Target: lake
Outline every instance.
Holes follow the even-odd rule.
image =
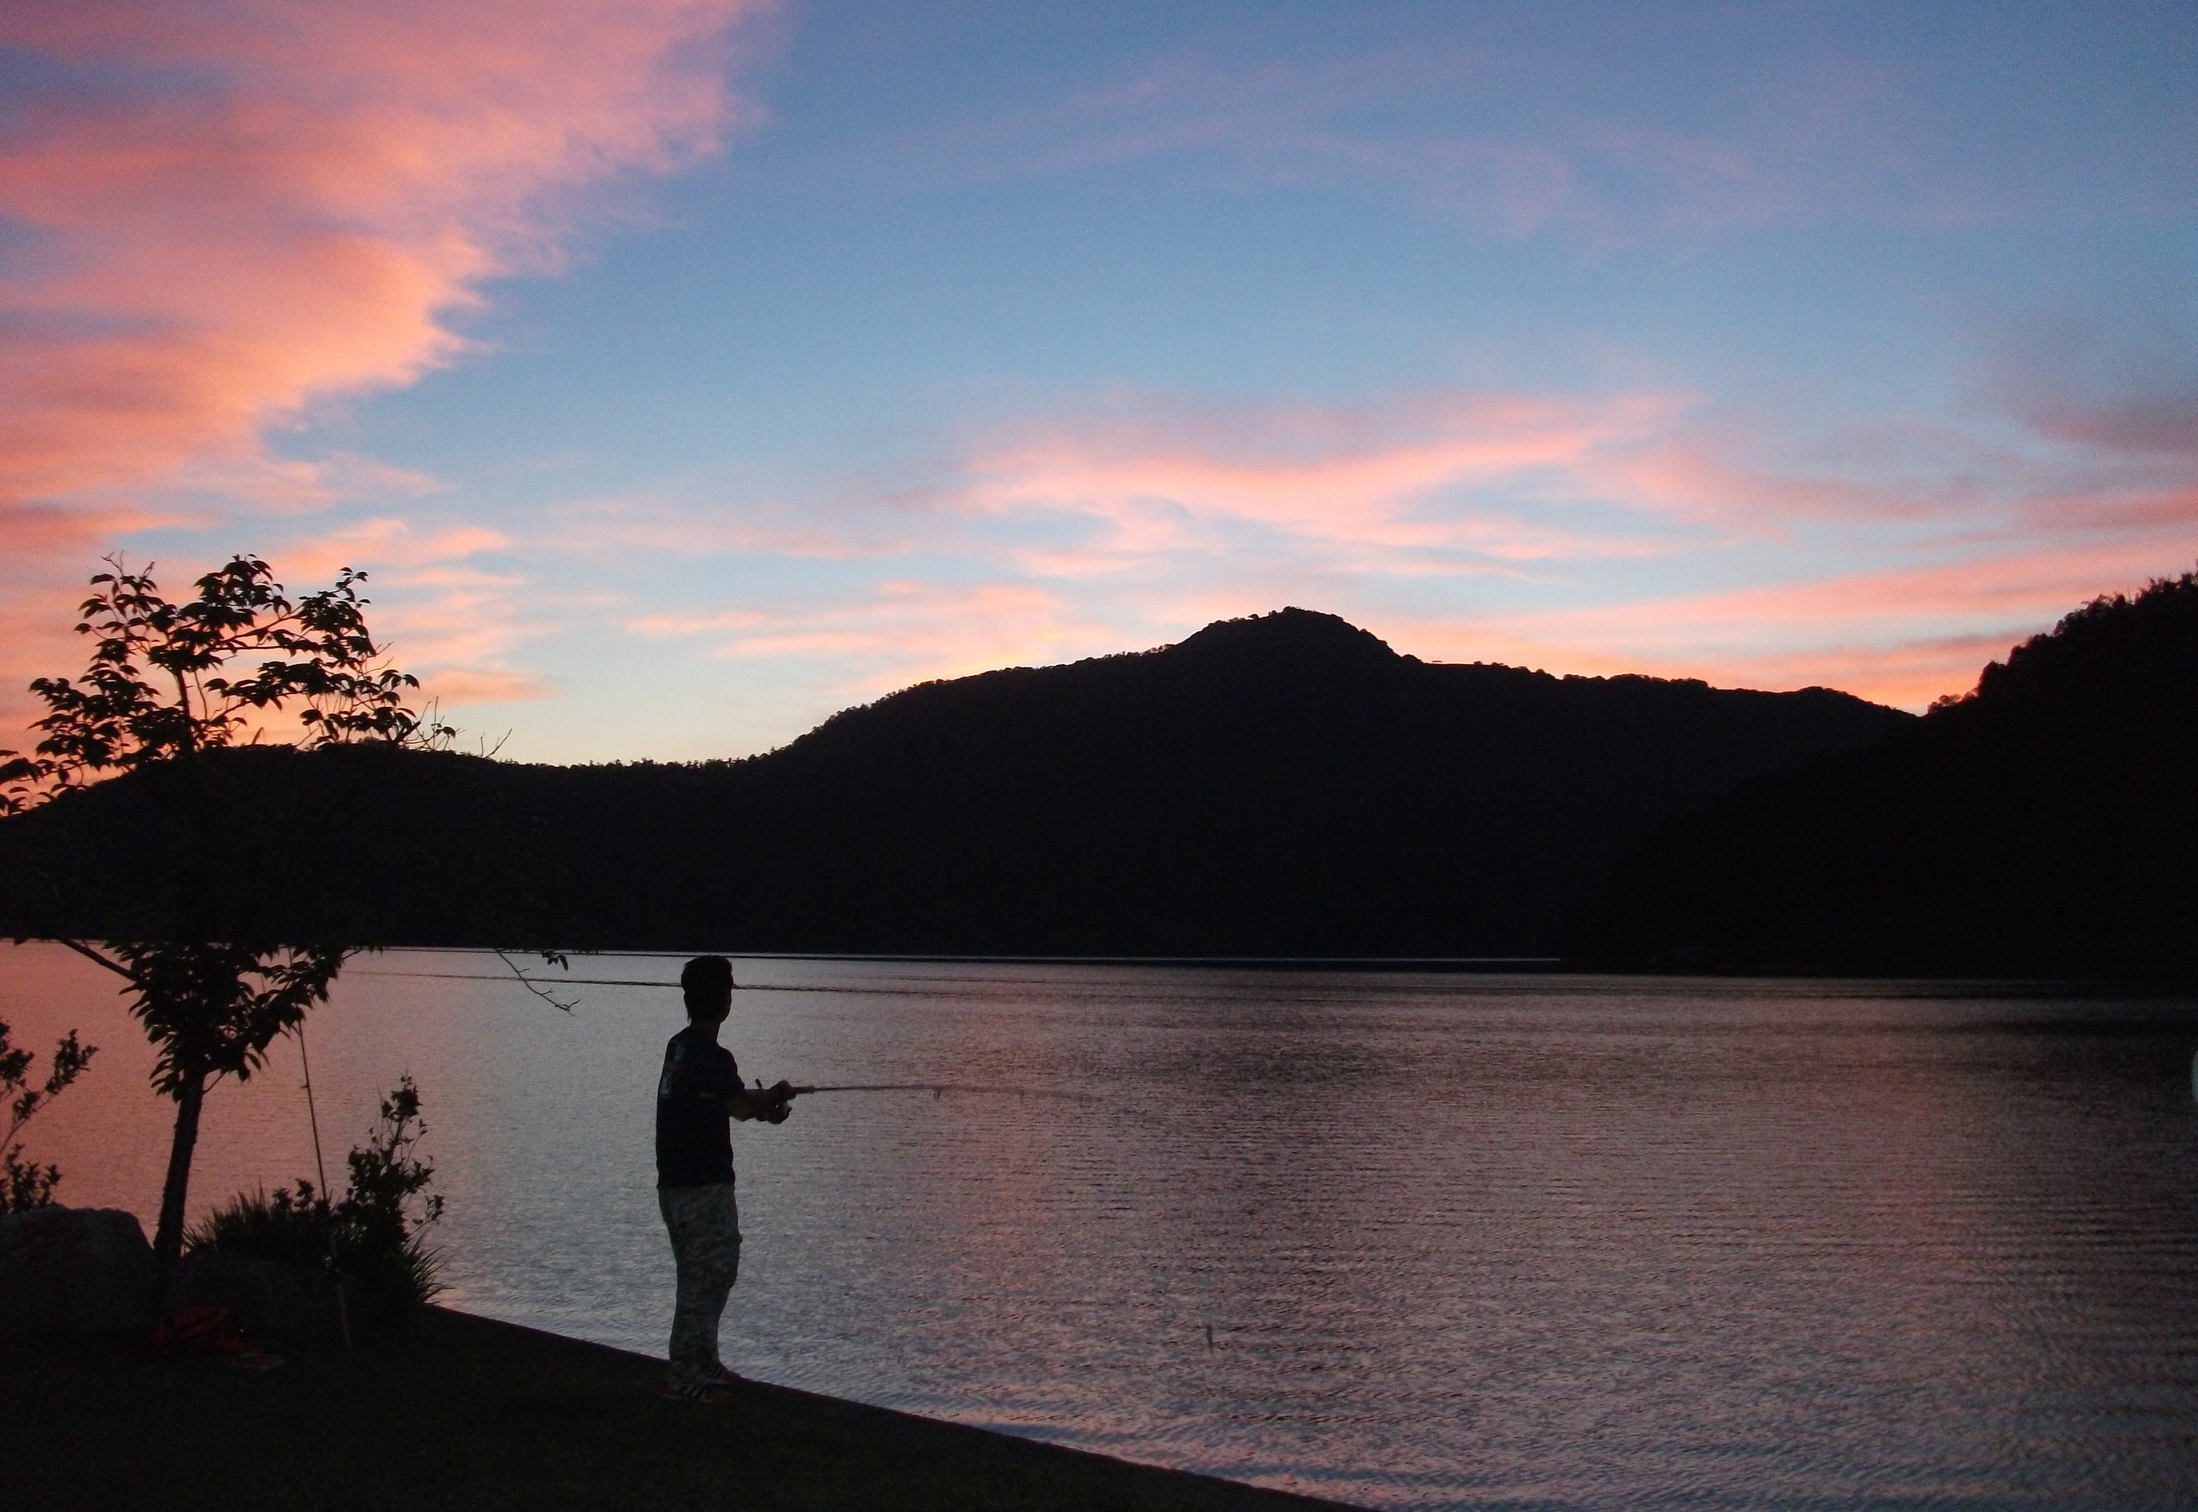
[[[947,1083],[970,1091],[819,1094],[782,1127],[736,1126],[746,1255],[723,1337],[729,1363],[761,1378],[1159,1463],[1391,1508],[2186,1508],[2198,1503],[2198,1005],[2047,997],[1976,985],[1452,975],[744,958],[727,1040],[751,1079]],[[569,1015],[527,994],[492,954],[402,951],[357,958],[307,1030],[323,1138],[332,1171],[402,1071],[418,1078],[447,1216],[437,1231],[454,1306],[661,1355],[672,1289],[652,1185],[650,1105],[663,1041],[684,1022],[671,986],[572,985]],[[0,1014],[42,1059],[68,1025],[103,1049],[83,1081],[30,1127],[30,1153],[62,1165],[64,1201],[156,1212],[170,1110],[144,1089],[151,1054],[100,971],[52,946],[0,947]],[[314,1170],[297,1045],[281,1041],[263,1075],[209,1096],[192,1207]],[[676,958],[576,956],[572,977],[671,984]]]

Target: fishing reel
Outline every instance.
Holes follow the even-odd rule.
[[[775,1124],[784,1123],[790,1114],[793,1097],[805,1089],[795,1088],[783,1079],[774,1086],[766,1089],[758,1077],[755,1088],[756,1092],[774,1099],[772,1106],[756,1116],[763,1121]]]

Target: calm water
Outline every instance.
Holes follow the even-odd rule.
[[[725,1333],[727,1359],[756,1376],[1124,1455],[1387,1507],[2182,1508],[2198,1504],[2198,1013],[2190,1003],[2117,1004],[1834,984],[1406,976],[757,960],[725,1035],[748,1074],[806,1082],[933,1081],[1097,1092],[1100,1096],[850,1094],[805,1100],[787,1125],[737,1133],[747,1257]],[[400,952],[360,959],[309,1033],[331,1161],[371,1122],[374,1094],[409,1069],[423,1088],[448,1216],[440,1231],[456,1305],[601,1341],[661,1353],[670,1270],[651,1191],[650,1099],[661,1042],[682,1022],[675,991],[583,985],[569,1017],[502,981],[434,979],[502,969],[480,954]],[[0,1014],[40,1053],[70,1023],[105,1048],[88,1077],[34,1127],[34,1153],[63,1164],[68,1201],[155,1210],[167,1113],[143,1088],[149,1054],[98,971],[46,946],[0,952]],[[312,1171],[296,1046],[284,1042],[265,1076],[210,1098],[194,1204]],[[625,955],[576,959],[574,975],[671,981],[676,961]]]

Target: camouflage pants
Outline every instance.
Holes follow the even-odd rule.
[[[677,1289],[669,1351],[671,1379],[676,1386],[700,1386],[715,1380],[721,1368],[717,1345],[720,1318],[738,1275],[741,1241],[734,1185],[724,1184],[659,1189],[659,1202],[675,1257]]]

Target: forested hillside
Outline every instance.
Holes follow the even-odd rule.
[[[159,929],[164,888],[219,889],[247,934],[339,934],[382,941],[818,951],[1232,955],[1541,954],[1555,949],[1561,923],[1644,835],[1744,782],[1897,733],[1912,717],[1824,689],[1777,695],[1638,677],[1561,678],[1505,666],[1424,664],[1331,616],[1295,610],[1213,625],[1171,648],[922,685],[838,716],[778,752],[733,763],[556,768],[358,747],[314,753],[235,750],[175,771],[116,781],[0,826],[9,927],[99,933]],[[206,814],[219,815],[224,848],[205,845]]]
[[[1574,953],[1612,965],[2184,977],[2198,969],[2198,575],[2184,574],[2130,598],[2099,599],[1987,668],[1971,696],[1944,703],[1887,742],[1747,787],[1655,837],[1637,853],[1567,941]]]

